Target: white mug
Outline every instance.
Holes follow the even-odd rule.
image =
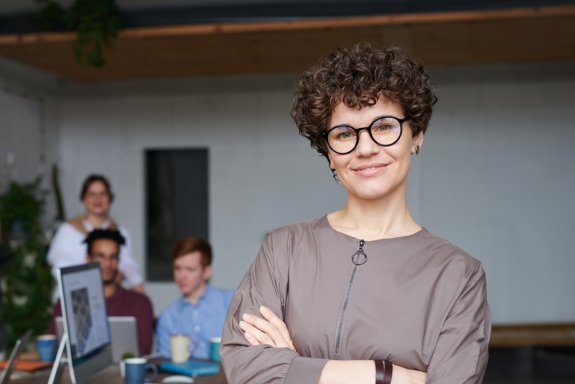
[[[173,362],[184,362],[188,360],[190,356],[190,352],[191,340],[189,336],[182,334],[178,334],[170,336],[170,344],[172,359]]]

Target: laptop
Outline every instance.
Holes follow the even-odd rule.
[[[28,330],[24,335],[17,340],[11,352],[5,368],[0,374],[0,384],[6,384],[8,383],[13,370],[19,358],[20,354],[31,336],[32,330]]]
[[[108,316],[109,325],[110,327],[112,356],[114,362],[120,362],[126,353],[132,353],[135,357],[139,355],[138,339],[136,323],[136,318],[132,316]],[[60,340],[64,332],[63,317],[56,317],[56,328],[58,340]]]

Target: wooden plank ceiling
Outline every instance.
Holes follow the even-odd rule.
[[[314,62],[318,56],[336,47],[366,41],[378,46],[401,45],[411,50],[428,65],[440,65],[564,61],[575,61],[575,5],[486,11],[403,14],[308,20],[193,25],[128,29],[123,31],[112,47],[105,54],[108,64],[102,68],[91,68],[77,64],[73,55],[72,43],[75,36],[69,33],[54,33],[0,36],[0,55],[12,60],[53,73],[63,78],[80,82],[98,82],[191,76],[297,72]]]

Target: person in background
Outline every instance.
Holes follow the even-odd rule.
[[[214,337],[221,337],[224,320],[234,291],[216,288],[210,285],[208,281],[212,273],[212,250],[209,243],[199,237],[184,237],[177,241],[172,252],[174,280],[181,293],[181,297],[162,311],[156,325],[156,351],[166,357],[171,357],[170,344],[170,335],[188,335],[191,340],[191,357],[203,359],[209,358],[209,340]]]
[[[131,243],[129,235],[126,229],[118,225],[109,215],[110,206],[114,199],[114,195],[109,182],[103,175],[92,174],[85,179],[81,189],[80,198],[85,208],[85,212],[60,225],[53,238],[47,255],[48,261],[52,267],[52,274],[56,279],[58,268],[85,263],[85,247],[83,242],[87,234],[94,229],[106,229],[119,230],[126,240],[120,251],[119,270],[117,277],[119,282],[125,282],[130,289],[140,292],[144,292],[143,277],[139,266],[132,256],[131,251]]]
[[[428,231],[415,221],[407,206],[408,176],[412,160],[420,153],[436,99],[427,72],[420,63],[400,48],[376,49],[365,43],[348,48],[341,48],[325,56],[316,67],[299,76],[291,114],[300,132],[327,161],[334,177],[347,192],[346,202],[340,209],[313,220],[280,227],[269,234],[233,298],[224,328],[221,350],[223,366],[229,383],[364,384],[442,383],[481,384],[487,364],[491,323],[486,294],[486,277],[480,262],[461,249]],[[323,194],[309,197],[321,199]]]
[[[87,256],[84,261],[99,263],[103,281],[106,306],[108,316],[132,316],[136,318],[139,349],[139,356],[149,355],[152,349],[154,330],[154,315],[152,303],[146,295],[138,292],[124,289],[118,282],[120,248],[126,242],[119,230],[109,229],[95,229],[89,233],[84,242],[87,247]],[[54,308],[53,318],[63,315],[59,299]],[[53,320],[48,333],[55,334],[55,325]]]

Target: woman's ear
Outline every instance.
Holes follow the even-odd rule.
[[[413,137],[412,144],[411,153],[414,154],[418,154],[421,150],[423,144],[424,138],[424,134],[423,132],[419,132],[416,136]]]

